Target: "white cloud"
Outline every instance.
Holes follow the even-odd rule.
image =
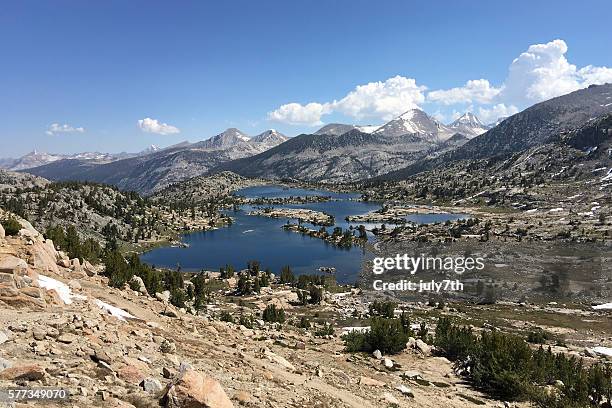
[[[536,44],[529,46],[527,50],[514,59],[509,67],[507,76],[502,86],[498,88],[487,88],[484,83],[481,87],[472,86],[473,94],[469,93],[470,87],[456,88],[444,91],[434,91],[429,93],[428,98],[441,103],[451,104],[471,102],[512,105],[524,108],[536,103],[575,91],[593,84],[600,84],[612,82],[612,68],[588,65],[582,68],[578,68],[567,60],[566,55],[568,48],[567,44],[562,39],[557,39],[544,44]],[[472,82],[483,81],[488,85],[488,81],[480,79]],[[497,93],[490,91],[497,89]],[[462,101],[461,96],[465,96]],[[446,102],[443,97],[447,98]]]
[[[294,103],[285,104],[273,111],[268,113],[268,119],[294,125],[304,124],[313,126],[322,124],[322,116],[336,112],[340,112],[355,119],[372,118],[388,120],[422,104],[425,99],[423,91],[427,88],[417,85],[415,79],[396,76],[383,81],[373,82],[358,86],[341,99],[324,103],[312,102],[305,105]]]
[[[589,65],[580,69],[578,73],[583,80],[582,86],[588,86],[594,84],[612,83],[612,68],[604,67],[596,67]]]
[[[291,103],[280,106],[278,109],[268,113],[268,119],[273,121],[295,125],[302,125],[315,126],[323,124],[321,120],[322,115],[330,113],[330,108],[329,104],[322,104],[313,102],[305,105],[302,105],[298,103]]]
[[[509,67],[506,79],[499,87],[492,86],[487,79],[470,80],[464,86],[443,90],[430,91],[427,95],[427,101],[443,106],[477,104],[477,114],[483,122],[488,123],[496,120],[502,116],[509,116],[530,105],[586,87],[592,84],[599,84],[612,82],[612,68],[588,65],[582,68],[578,68],[567,60],[566,55],[568,47],[564,40],[557,39],[547,43],[530,45],[528,49],[513,60]]]
[[[467,81],[465,85],[461,87],[452,88],[447,90],[438,90],[429,92],[427,96],[428,101],[440,103],[444,105],[452,105],[464,103],[489,103],[501,92],[501,88],[496,88],[491,85],[487,79],[480,79]]]
[[[493,106],[489,108],[483,107],[479,107],[476,114],[481,121],[486,124],[492,123],[496,121],[502,117],[507,117],[515,114],[519,112],[519,110],[516,106],[512,105],[507,106],[502,103]]]
[[[45,132],[48,135],[52,136],[61,133],[82,133],[86,130],[82,127],[74,127],[70,125],[66,124],[52,123]]]
[[[532,45],[510,63],[505,81],[498,85],[491,84],[489,80],[483,78],[467,81],[464,85],[448,89],[433,90],[424,95],[428,87],[417,84],[416,79],[400,76],[396,76],[383,81],[372,82],[358,86],[341,99],[323,103],[313,102],[305,105],[294,103],[283,105],[268,114],[268,119],[295,125],[320,125],[325,114],[340,113],[355,119],[373,118],[381,120],[389,120],[410,109],[417,108],[427,102],[437,119],[455,118],[466,111],[475,111],[483,122],[488,123],[496,120],[501,116],[509,116],[535,103],[568,93],[591,85],[612,82],[612,68],[588,65],[580,68],[568,61],[566,57],[568,47],[564,40],[557,39],[547,43]]]
[[[339,101],[333,101],[333,109],[358,119],[369,118],[373,118],[389,120],[411,109],[416,108],[425,101],[424,91],[426,87],[417,85],[415,79],[403,77],[399,75],[388,79],[383,82],[379,81],[357,86],[356,88]]]
[[[509,68],[508,76],[505,82],[505,88],[500,96],[501,100],[524,105],[544,100],[574,91],[582,87],[582,79],[578,73],[575,65],[569,63],[565,56],[568,49],[567,44],[562,40],[557,39],[548,43],[531,45],[526,52],[521,53],[512,63]]]
[[[180,129],[174,126],[164,123],[159,122],[157,119],[148,118],[138,120],[138,125],[141,130],[148,133],[154,133],[163,135],[176,134],[180,133]]]
[[[447,115],[446,115],[439,110],[437,110],[437,111],[430,115],[431,116],[438,121],[442,123],[446,123],[447,121]]]

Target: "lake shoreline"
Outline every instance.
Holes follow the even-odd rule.
[[[216,270],[229,263],[239,269],[245,266],[248,261],[259,260],[264,268],[268,267],[277,274],[283,266],[290,265],[296,274],[317,274],[320,268],[334,268],[338,271],[336,275],[339,283],[355,284],[359,279],[370,245],[351,245],[347,249],[310,234],[298,234],[283,228],[290,219],[303,218],[303,227],[317,231],[318,227],[315,223],[326,222],[331,237],[334,228],[340,227],[343,234],[359,235],[359,226],[345,219],[349,216],[357,216],[373,212],[382,208],[382,203],[361,200],[361,194],[296,188],[273,184],[246,187],[232,193],[243,202],[222,212],[233,220],[226,227],[204,231],[191,231],[181,236],[181,241],[190,248],[164,247],[145,252],[141,257],[144,262],[161,267],[175,268],[178,263],[184,271]],[[271,206],[278,218],[273,218],[250,213],[258,208],[249,203],[261,198],[284,203]],[[295,216],[304,211],[314,214],[326,214],[325,219]],[[370,231],[377,225],[365,225],[366,233],[374,238]],[[313,199],[297,199],[309,196],[324,197]],[[330,226],[329,217],[333,217],[334,221]]]

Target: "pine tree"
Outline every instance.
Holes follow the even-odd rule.
[[[280,282],[282,284],[293,284],[295,280],[295,277],[289,266],[285,266],[281,269]]]

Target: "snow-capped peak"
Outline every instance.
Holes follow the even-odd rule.
[[[269,144],[274,146],[288,140],[288,137],[274,129],[270,129],[263,132],[251,138],[252,142]]]
[[[240,140],[245,141],[249,141],[251,137],[249,137],[238,129],[234,128],[228,128],[221,134],[218,136],[230,137],[234,137]]]
[[[139,153],[139,155],[145,155],[157,152],[160,150],[161,150],[158,146],[153,144],[154,145],[151,145]]]
[[[45,152],[41,152],[35,149],[31,152],[17,159],[7,159],[3,161],[2,168],[14,171],[24,170],[45,165],[62,160],[105,160],[110,161],[115,159],[117,155],[95,152],[85,152],[73,154],[50,154]]]
[[[399,115],[397,119],[402,119],[406,121],[410,121],[411,120],[416,116],[420,114],[420,112],[424,112],[418,109],[412,109],[408,111],[407,111],[400,115]]]
[[[483,123],[472,113],[470,112],[466,112],[452,123],[455,124],[464,124],[469,125],[475,127],[479,127],[483,128],[485,127]]]
[[[374,131],[373,134],[379,134],[391,137],[395,137],[410,134],[418,134],[430,139],[440,141],[445,140],[452,136],[453,132],[445,126],[437,121],[422,110],[414,108],[400,115],[396,118]]]
[[[467,112],[448,125],[448,127],[458,133],[460,133],[469,138],[472,138],[486,132],[489,128],[481,122],[472,112]]]

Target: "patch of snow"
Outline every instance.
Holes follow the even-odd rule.
[[[73,295],[71,290],[65,283],[43,275],[39,275],[38,283],[40,287],[46,290],[55,290],[58,295],[62,301],[66,304],[71,304],[75,295]],[[78,296],[77,298],[82,298],[82,296]]]
[[[593,306],[593,309],[596,310],[612,310],[612,303],[607,303],[605,304],[604,304]]]
[[[482,191],[471,196],[467,198],[467,200],[475,198],[487,192],[485,189],[484,191]]]
[[[559,208],[561,207],[557,208],[555,208],[548,211],[550,212],[558,212],[563,211],[563,208]]]
[[[357,129],[361,132],[370,134],[371,133],[372,133],[380,127],[379,125],[368,125],[366,126],[357,126]]]
[[[106,303],[98,299],[95,299],[94,302],[99,308],[105,311],[109,314],[123,321],[127,318],[135,318],[134,316],[127,312],[121,309]]]
[[[563,173],[567,168],[567,166],[563,166],[560,171],[552,175],[553,178]]]
[[[525,213],[534,213],[538,211],[537,207],[536,209],[534,209],[526,210]]]
[[[593,348],[593,351],[598,354],[612,357],[612,348],[598,346]]]
[[[586,150],[586,153],[589,155],[597,150],[598,146],[593,146],[595,147],[591,147]]]

